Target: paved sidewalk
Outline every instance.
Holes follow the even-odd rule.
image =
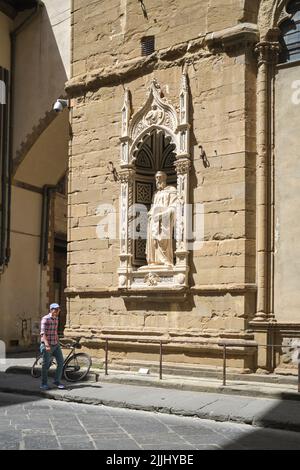
[[[39,389],[40,382],[27,374],[11,374],[1,371],[0,376],[0,391],[25,395],[33,395],[42,398],[81,403],[133,409],[196,417],[218,421],[229,421],[248,424],[261,427],[268,427],[300,431],[300,404],[295,385],[291,385],[255,383],[231,384],[227,387],[222,387],[219,380],[215,382],[208,378],[206,385],[198,379],[189,379],[180,377],[166,377],[161,381],[156,377],[142,377],[135,374],[113,372],[106,378],[102,372],[97,383],[89,381],[76,384],[67,384],[68,389],[63,391],[55,389],[45,392]],[[254,395],[259,392],[267,394],[275,398],[259,398]],[[241,396],[241,392],[246,392],[249,396]],[[210,390],[204,392],[205,387]]]

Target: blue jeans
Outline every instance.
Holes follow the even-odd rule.
[[[57,366],[55,376],[55,382],[60,382],[62,375],[64,360],[62,352],[59,344],[55,345],[51,345],[51,351],[46,351],[45,343],[41,343],[40,347],[40,351],[43,357],[42,372],[42,385],[47,385],[48,377],[48,370],[50,366],[52,356],[56,358]]]

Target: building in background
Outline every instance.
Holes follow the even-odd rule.
[[[69,77],[70,59],[70,0],[46,0],[42,2],[35,0],[9,0],[0,2],[1,122],[1,135],[0,172],[1,176],[0,223],[0,338],[5,341],[8,350],[29,346],[36,341],[39,330],[39,319],[47,312],[49,301],[59,301],[62,305],[61,329],[63,329],[66,314],[64,296],[66,272],[66,209],[66,183],[69,131],[68,109],[59,114],[52,110],[55,99],[65,97],[64,86]]]
[[[73,102],[71,117],[73,139],[70,146],[69,187],[68,315],[65,334],[81,336],[83,345],[102,358],[105,337],[110,339],[110,358],[116,367],[156,366],[158,356],[158,341],[164,341],[164,360],[171,370],[214,368],[221,366],[224,340],[228,342],[227,355],[229,367],[244,371],[292,369],[289,345],[300,335],[299,252],[299,112],[299,26],[300,4],[298,0],[184,0],[147,1],[119,0],[98,2],[74,0],[72,8],[72,77],[65,88]],[[154,176],[157,169],[167,172],[169,184],[175,186],[180,204],[179,233],[173,267],[168,270],[145,268],[145,241],[132,236],[132,204],[143,204],[149,209],[154,189]],[[185,204],[192,208],[188,215]]]

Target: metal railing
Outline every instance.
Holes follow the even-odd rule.
[[[227,378],[226,373],[226,363],[227,357],[226,350],[227,346],[233,347],[237,347],[237,344],[225,343],[223,345],[223,386],[226,386],[226,382]],[[260,344],[252,345],[246,344],[242,346],[245,347],[255,347],[257,350],[257,354],[258,352],[258,348],[261,347],[266,348],[270,348],[272,355],[274,354],[275,350],[275,348],[283,348],[288,346],[278,345],[271,343],[273,344]],[[295,347],[293,348],[298,350],[298,370],[297,379],[298,393],[300,393],[300,346],[293,346]],[[219,345],[221,345],[220,342]]]
[[[222,382],[223,386],[227,386],[227,348],[255,348],[258,355],[258,348],[261,347],[266,348],[270,348],[272,356],[273,356],[276,348],[282,348],[286,347],[282,345],[270,344],[265,344],[251,343],[251,341],[243,343],[231,342],[227,340],[226,341],[210,342],[209,345],[215,345],[220,346],[223,350]],[[147,340],[138,340],[135,344],[144,344],[159,345],[159,379],[162,380],[163,374],[163,345],[166,345],[170,343],[168,340]],[[105,368],[105,375],[108,375],[108,364],[109,342],[110,340],[112,343],[119,342],[132,342],[132,339],[126,339],[108,338],[104,338],[105,344],[105,360],[104,364]],[[298,391],[300,394],[300,345],[293,348],[298,350]],[[189,344],[195,346],[201,344],[194,342]],[[183,344],[187,345],[187,342],[177,342],[177,344]],[[171,345],[174,347],[174,344]]]
[[[157,340],[158,341],[153,340],[149,340],[149,341],[145,340],[141,341],[140,340],[135,344],[142,344],[140,343],[149,344],[153,344],[151,345],[158,344],[159,346],[159,379],[162,380],[163,360],[162,361],[163,353],[163,343],[167,344],[167,341]],[[105,375],[108,375],[108,355],[109,347],[108,349],[109,340],[108,338],[104,338],[105,344]],[[110,339],[111,342],[118,342],[122,341],[123,342],[127,342],[132,341],[132,339],[124,340],[123,338],[122,340],[116,339]]]

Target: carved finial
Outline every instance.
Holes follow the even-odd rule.
[[[186,62],[184,62],[182,69],[182,75],[187,75],[188,66]]]
[[[183,71],[182,76],[182,91],[188,91],[188,77],[186,67]]]
[[[181,80],[180,101],[179,105],[180,109],[180,123],[183,124],[187,124],[188,120],[189,95],[188,88],[188,76],[186,72],[183,72],[182,75]]]
[[[148,89],[148,97],[151,93],[156,94],[160,97],[163,97],[163,94],[160,86],[158,82],[154,77],[151,81],[151,83]]]
[[[124,105],[131,107],[130,106],[130,90],[127,88],[125,88],[124,101]]]
[[[131,106],[130,91],[127,87],[125,90],[124,99],[124,103],[122,109],[122,136],[126,136],[128,133],[128,128],[131,115]]]

